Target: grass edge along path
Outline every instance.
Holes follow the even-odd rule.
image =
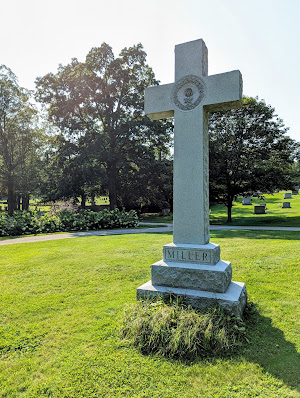
[[[300,363],[299,321],[300,315],[298,250],[300,233],[259,231],[212,231],[210,240],[221,245],[222,259],[233,262],[233,279],[246,282],[249,297],[257,310],[247,321],[249,344],[230,358],[198,359],[189,363],[165,359],[158,356],[144,356],[118,335],[125,305],[134,304],[136,288],[150,278],[150,265],[161,258],[162,246],[171,241],[171,234],[147,234],[94,237],[9,246],[1,247],[0,270],[0,346],[2,351],[0,366],[0,397],[175,397],[241,397],[300,397],[299,373]]]

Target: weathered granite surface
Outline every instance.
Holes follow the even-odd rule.
[[[145,94],[145,114],[155,120],[174,117],[174,184],[173,207],[173,243],[163,246],[163,260],[151,265],[151,281],[137,289],[137,296],[142,297],[175,294],[184,296],[188,303],[196,307],[205,308],[217,303],[226,310],[241,315],[246,302],[246,292],[245,283],[231,282],[231,263],[220,260],[220,247],[209,242],[209,147],[208,124],[209,112],[237,108],[242,105],[242,76],[238,70],[215,75],[208,76],[208,51],[202,39],[175,45],[175,83],[147,88]]]
[[[245,283],[239,282],[231,282],[226,292],[227,293],[216,293],[189,289],[185,289],[154,285],[149,281],[137,289],[137,299],[141,299],[149,297],[159,297],[157,296],[168,297],[171,295],[182,297],[185,303],[194,307],[204,309],[217,305],[221,306],[226,312],[232,313],[239,317],[241,317],[247,301],[247,293]]]
[[[151,265],[151,280],[154,285],[170,286],[174,287],[201,290],[224,293],[228,287],[231,281],[232,273],[231,262],[221,261],[221,260],[215,265],[202,265],[190,263],[182,263],[166,262],[162,260]]]

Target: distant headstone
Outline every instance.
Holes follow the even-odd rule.
[[[250,196],[246,196],[248,197],[244,197],[242,202],[244,206],[245,205],[251,205],[252,204],[251,201],[252,200]]]
[[[284,199],[291,199],[292,198],[292,194],[290,192],[286,192],[284,195]]]
[[[292,193],[292,195],[298,195],[298,190],[293,190]]]
[[[163,259],[151,265],[151,280],[137,289],[137,298],[175,295],[184,297],[184,302],[195,307],[205,308],[217,304],[226,310],[240,316],[245,306],[247,294],[245,284],[231,281],[231,263],[220,260],[220,246],[209,242],[209,148],[208,121],[209,111],[223,110],[241,106],[242,92],[242,78],[239,70],[217,75],[208,76],[207,48],[203,40],[196,40],[191,42],[180,44],[175,47],[175,83],[147,88],[145,94],[145,114],[155,120],[174,117],[174,191],[173,222],[174,226],[173,243],[163,246]]]
[[[294,190],[295,189],[297,191],[299,191],[300,187],[300,186],[295,186]]]
[[[291,208],[290,203],[291,202],[283,202],[282,208]]]
[[[255,205],[254,208],[254,214],[265,214],[265,206],[257,205]]]
[[[265,210],[267,209],[267,204],[265,203],[260,203],[260,206],[264,206]]]
[[[164,208],[166,209],[162,209],[162,214],[163,216],[167,216],[170,215],[170,209],[168,208]]]

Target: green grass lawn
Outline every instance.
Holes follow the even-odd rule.
[[[238,201],[234,202],[232,210],[232,225],[242,225],[244,226],[249,225],[262,226],[266,225],[273,226],[283,226],[300,227],[300,195],[292,195],[292,199],[283,200],[284,192],[280,192],[272,195],[264,195],[265,200],[261,200],[257,198],[252,198],[253,205],[242,205],[242,197],[238,197]],[[220,205],[213,205],[211,209],[210,220],[210,224],[226,224],[227,218],[227,207]],[[267,205],[266,214],[262,215],[254,215],[254,204],[266,203]],[[291,208],[282,209],[282,203],[289,201],[291,205]]]
[[[199,359],[191,363],[169,360],[154,356],[144,356],[119,337],[119,329],[124,307],[135,302],[136,288],[150,279],[150,264],[162,258],[162,245],[172,242],[171,234],[147,234],[92,237],[6,246],[1,246],[0,271],[0,397],[102,397],[179,398],[209,397],[213,398],[250,397],[300,397],[300,300],[299,255],[300,233],[256,231],[213,231],[210,241],[221,244],[221,258],[233,262],[233,280],[245,281],[251,302],[256,306],[256,312],[247,321],[249,343],[232,357],[209,359]]]
[[[210,224],[215,225],[222,225],[253,226],[271,226],[294,227],[300,227],[300,195],[292,195],[292,199],[283,200],[284,191],[271,195],[264,195],[264,200],[252,198],[252,205],[242,205],[242,197],[239,197],[237,201],[234,202],[232,209],[232,223],[227,224],[227,210],[226,206],[219,204],[212,205],[210,215]],[[146,214],[141,216],[141,221],[156,222],[172,222],[172,216],[163,217],[158,214],[154,215]],[[266,214],[262,215],[254,215],[254,204],[266,203],[267,207]],[[288,201],[291,203],[291,208],[282,209],[282,203]]]

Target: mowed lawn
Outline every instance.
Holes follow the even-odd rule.
[[[300,227],[300,195],[292,195],[292,199],[284,199],[284,191],[272,194],[265,194],[263,200],[253,197],[252,198],[252,205],[243,205],[242,202],[243,198],[239,196],[237,201],[233,202],[232,213],[232,225],[253,226],[267,226]],[[227,220],[227,208],[223,205],[212,205],[210,215],[210,224],[226,224]],[[261,203],[266,203],[267,206],[266,213],[262,215],[254,214],[254,205],[257,205]],[[290,202],[291,208],[282,208],[283,202]]]
[[[144,356],[119,337],[122,314],[126,305],[135,303],[136,287],[150,279],[150,264],[162,258],[162,246],[172,241],[172,234],[146,234],[92,237],[3,246],[0,249],[0,397],[137,397],[144,398],[221,397],[300,397],[300,232],[237,231],[216,231],[211,234],[211,241],[221,245],[221,259],[233,262],[233,280],[246,282],[249,297],[255,308],[254,313],[246,320],[249,341],[244,348],[230,357],[207,359],[199,358],[190,364],[153,356]]]

